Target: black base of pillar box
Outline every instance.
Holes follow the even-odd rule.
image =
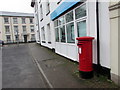
[[[88,79],[94,78],[93,77],[93,71],[89,72],[78,71],[80,72],[80,74],[81,78]]]

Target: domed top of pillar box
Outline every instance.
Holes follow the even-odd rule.
[[[94,39],[94,37],[86,36],[82,37],[75,38],[77,39],[75,40],[82,41],[90,41]]]

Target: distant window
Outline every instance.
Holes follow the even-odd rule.
[[[59,29],[57,27],[55,30],[55,36],[56,42],[59,42]]]
[[[40,6],[40,19],[43,19],[43,15],[42,4]]]
[[[31,32],[34,32],[34,26],[32,24],[30,27]]]
[[[51,23],[47,24],[47,32],[48,36],[47,34],[48,38],[48,42],[51,42],[51,32],[50,28],[50,24]]]
[[[33,24],[33,18],[28,19],[30,20],[30,24]]]
[[[38,8],[38,4],[39,3],[35,2],[35,12],[37,12]]]
[[[50,4],[49,0],[47,0],[46,5],[46,15],[50,13]]]
[[[18,26],[14,26],[14,31],[15,35],[19,33],[18,28]]]
[[[22,18],[22,24],[25,24],[26,22],[26,18]]]
[[[6,34],[10,34],[10,30],[9,26],[5,26],[5,32]]]
[[[35,34],[31,34],[31,41],[35,41]]]
[[[27,33],[26,26],[22,26],[23,30],[23,33]]]
[[[19,39],[19,35],[15,35],[15,40],[18,41]]]
[[[41,29],[42,34],[41,32],[42,36],[42,41],[45,41],[45,31],[43,26]]]
[[[4,23],[7,24],[9,23],[9,21],[8,17],[5,17],[4,19]]]
[[[11,36],[10,35],[6,35],[6,38],[7,42],[11,42]]]
[[[18,23],[17,18],[13,18],[13,23],[16,24]]]

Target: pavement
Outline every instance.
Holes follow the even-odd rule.
[[[74,62],[53,52],[49,49],[41,46],[37,44],[33,43],[28,45],[30,49],[29,49],[37,65],[41,72],[41,69],[44,75],[42,75],[46,78],[45,79],[47,78],[48,84],[50,87],[55,88],[117,88],[117,86],[110,80],[109,80],[105,77],[101,75],[98,78],[95,74],[94,77],[91,79],[82,79],[79,75],[78,67],[78,63],[76,62]]]
[[[78,67],[78,63],[70,60],[55,53],[51,50],[35,43],[31,43],[29,44],[20,44],[19,46],[15,45],[5,45],[3,48],[3,88],[117,88],[117,86],[110,80],[103,76],[97,77],[95,74],[94,77],[91,79],[82,79],[79,75]]]

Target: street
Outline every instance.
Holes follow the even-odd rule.
[[[78,63],[74,62],[55,53],[50,50],[51,49],[46,48],[34,43],[29,43],[27,44],[19,44],[19,46],[15,44],[11,45],[4,45],[2,49],[2,88],[117,88],[117,87],[111,80],[107,80],[104,76],[96,77],[96,75],[91,79],[86,79],[86,80],[79,77],[78,67]]]
[[[42,78],[42,77],[35,64],[33,61],[33,59],[30,54],[28,50],[28,46],[23,44],[22,44],[18,46],[17,45],[13,45],[5,46],[3,48],[3,54],[2,71],[3,76],[2,79],[3,77],[2,86],[3,84],[2,88],[46,88],[47,86]]]

